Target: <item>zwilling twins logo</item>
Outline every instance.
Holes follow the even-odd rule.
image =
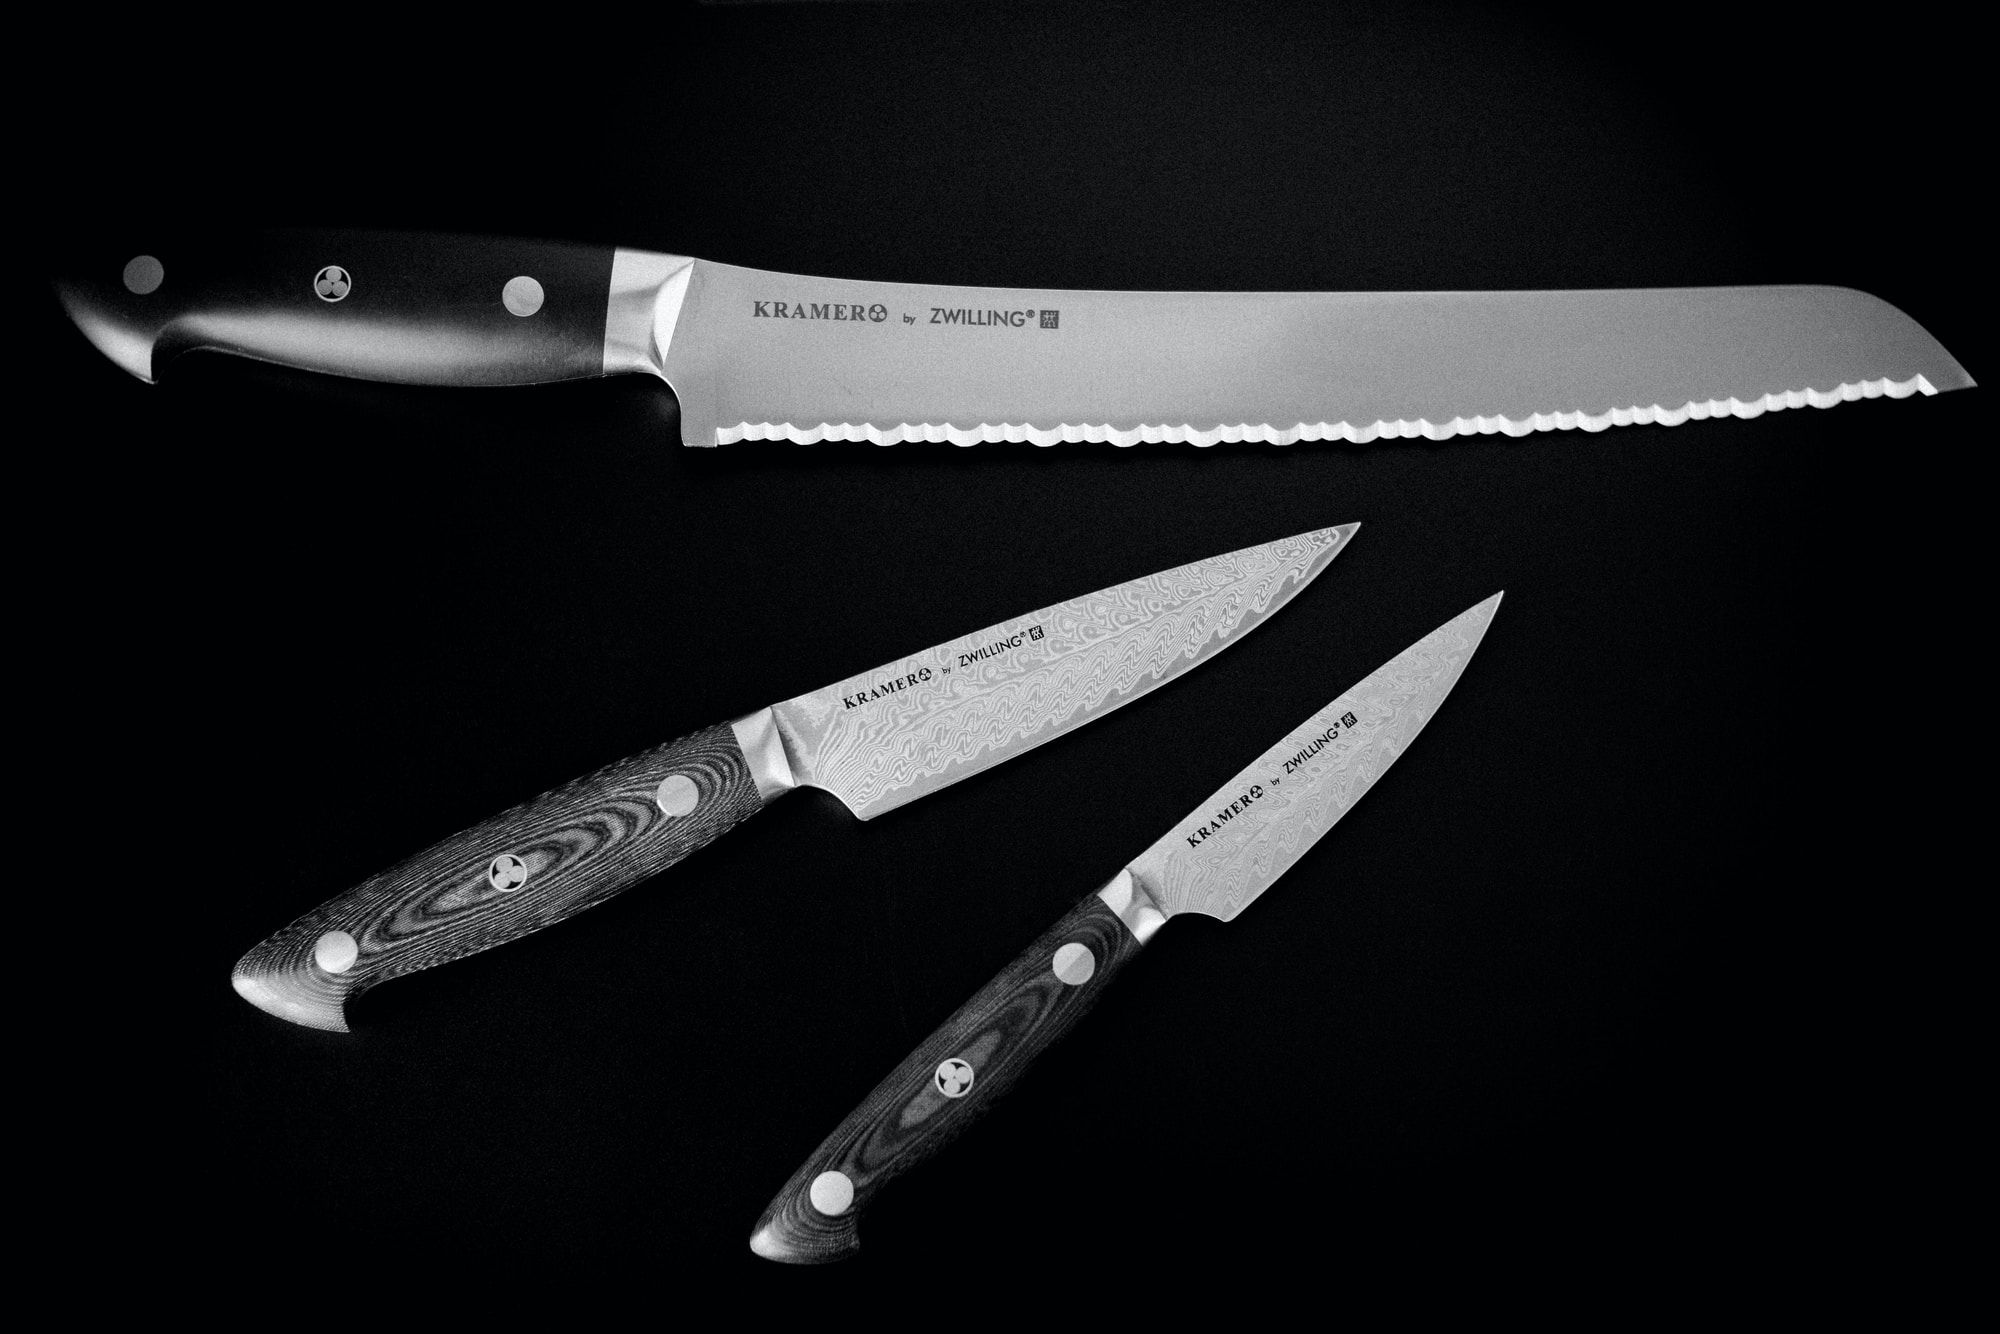
[[[1035,323],[1042,329],[1059,329],[1060,310],[1013,310],[931,307],[928,323],[935,325],[956,325],[982,327],[1001,326],[1019,328]]]

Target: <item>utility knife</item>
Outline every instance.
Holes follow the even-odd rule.
[[[858,1214],[888,1181],[936,1153],[1014,1084],[1032,1060],[1066,1033],[1167,920],[1190,911],[1230,922],[1308,852],[1405,751],[1458,680],[1498,609],[1498,592],[1420,639],[1297,726],[1054,925],[928,1038],[830,1135],[783,1187],[757,1224],[749,1245],[760,1256],[798,1264],[842,1259],[856,1252]]]
[[[1887,302],[1850,288],[1803,286],[1519,292],[1201,293],[1000,289],[799,276],[626,248],[399,232],[301,231],[184,238],[142,232],[64,263],[56,288],[70,316],[100,351],[143,380],[184,351],[209,349],[347,377],[432,385],[519,385],[634,372],[664,378],[678,400],[683,443],[703,447],[748,440],[986,443],[1348,441],[1654,424],[1970,387],[1974,380],[1924,328]]]
[[[829,790],[862,820],[872,818],[1066,733],[1180,675],[1253,629],[1313,579],[1347,544],[1359,525],[1347,523],[1232,552],[1099,590],[969,634],[650,750],[567,784],[452,837],[323,904],[250,950],[234,968],[233,986],[250,1003],[300,1025],[345,1032],[345,999],[390,978],[457,959],[548,927],[662,871],[795,787]]]

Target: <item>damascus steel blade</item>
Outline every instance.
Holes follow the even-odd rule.
[[[751,440],[981,443],[1350,441],[1658,424],[1967,387],[1973,380],[1936,340],[1897,308],[1857,290],[1818,286],[1527,292],[1353,293],[1153,293],[926,286],[792,276],[696,260],[662,280],[643,359],[615,367],[663,373],[681,401],[683,441],[692,446]],[[620,265],[637,274],[642,252],[620,251]]]
[[[969,634],[772,707],[796,783],[831,790],[864,820],[1037,746],[1160,686],[1241,637],[1305,586],[1344,548],[1359,525],[1348,523],[1229,553],[1114,586]]]
[[[1230,921],[1259,896],[1340,820],[1407,748],[1454,685],[1498,609],[1502,594],[1496,594],[1422,638],[1298,726],[1128,866],[1129,873],[1152,895],[1164,917],[1191,911]]]

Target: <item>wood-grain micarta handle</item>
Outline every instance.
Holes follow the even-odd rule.
[[[365,882],[294,922],[250,951],[235,967],[234,986],[247,1000],[278,1016],[309,1027],[346,1031],[343,1000],[387,979],[450,961],[519,938],[589,908],[687,856],[760,808],[763,800],[731,726],[723,723],[619,762],[494,817]]]
[[[823,1263],[846,1258],[857,1250],[859,1213],[888,1181],[938,1152],[1008,1090],[1032,1060],[1071,1028],[1142,944],[1096,893],[1074,908],[948,1020],[867,1097],[781,1189],[758,1223],[750,1244],[759,1256],[792,1263]]]
[[[372,380],[435,385],[522,385],[602,375],[614,248],[516,239],[357,230],[181,235],[136,230],[127,236],[90,238],[61,260],[56,289],[68,313],[94,345],[131,373],[151,381],[165,362],[184,352],[206,348],[304,369]]]

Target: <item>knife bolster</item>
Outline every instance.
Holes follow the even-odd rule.
[[[613,255],[603,343],[603,374],[644,373],[664,377],[666,355],[679,320],[695,262],[687,257],[619,248]]]
[[[1097,898],[1125,925],[1137,943],[1145,944],[1166,920],[1166,915],[1153,895],[1137,878],[1129,867],[1120,872],[1098,892]]]
[[[745,760],[759,796],[766,803],[799,785],[773,709],[765,708],[731,721],[729,725]]]

